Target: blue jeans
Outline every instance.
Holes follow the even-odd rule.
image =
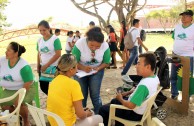
[[[178,92],[177,85],[176,87],[177,79],[177,73],[178,69],[182,66],[180,64],[176,65],[173,63],[171,65],[171,92],[172,96],[178,96],[179,93]],[[194,58],[192,57],[190,57],[190,70],[192,74],[193,72],[194,60],[193,62]]]
[[[126,65],[121,73],[121,75],[126,75],[132,64],[135,60],[138,55],[138,46],[134,46],[130,51],[129,49],[130,55],[129,59]]]
[[[103,77],[104,73],[104,70],[100,70],[98,73],[88,76],[80,78],[79,78],[76,76],[74,76],[74,79],[78,81],[80,84],[81,88],[84,98],[82,102],[84,108],[85,107],[87,106],[88,90],[89,89],[90,98],[91,98],[93,106],[94,106],[94,110],[95,114],[98,114],[98,112],[100,108],[102,105],[102,103],[100,95],[100,90]]]

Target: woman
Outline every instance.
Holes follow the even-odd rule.
[[[116,35],[113,27],[109,27],[111,28],[108,28],[109,34],[109,43],[108,41],[111,53],[111,57],[113,58],[113,64],[114,62],[113,67],[110,68],[116,69],[117,68],[116,61],[116,54],[117,48]]]
[[[82,103],[83,96],[81,90],[80,86],[78,82],[72,79],[72,75],[73,76],[76,74],[77,68],[77,62],[75,56],[71,54],[63,54],[58,63],[57,70],[57,75],[54,80],[50,83],[47,101],[47,110],[52,112],[60,116],[64,121],[66,126],[96,126],[100,123],[103,122],[102,117],[98,115],[93,115],[93,114],[90,109],[86,108],[86,109],[83,108]],[[57,126],[56,122],[54,121],[52,117],[48,119],[51,125],[52,126]],[[77,116],[79,119],[75,120]]]
[[[28,110],[26,105],[25,104],[26,102],[31,104],[34,97],[35,91],[35,86],[33,83],[33,75],[32,70],[30,66],[24,59],[20,57],[22,53],[24,53],[26,50],[24,46],[22,46],[15,42],[11,42],[8,46],[7,48],[6,55],[5,57],[0,58],[0,77],[1,79],[0,84],[4,89],[1,94],[0,97],[0,99],[3,98],[11,96],[19,90],[19,89],[24,88],[27,90],[26,95],[20,109],[20,113],[23,118],[24,122],[24,126],[28,126],[30,125],[28,117]],[[9,101],[11,102],[1,103],[1,108],[2,106],[3,110],[7,110],[14,111],[15,107],[13,106],[17,106],[17,102],[15,101]]]
[[[65,49],[67,54],[70,54],[72,49],[74,45],[73,40],[73,31],[68,31],[67,35],[68,37],[67,38],[66,45],[66,49]]]
[[[123,21],[119,24],[121,25],[120,34],[119,45],[120,43],[120,51],[122,51],[122,54],[123,66],[120,67],[120,69],[123,69],[125,67],[126,63],[129,58],[129,53],[125,47],[124,42],[124,38],[127,32],[126,27],[125,21]]]
[[[40,34],[44,37],[42,37],[38,40],[37,47],[38,52],[37,61],[37,70],[40,76],[40,73],[45,71],[49,66],[56,66],[59,58],[61,55],[61,49],[62,51],[61,43],[58,37],[50,33],[50,27],[47,21],[43,20],[38,24],[38,28],[40,32]],[[48,89],[49,83],[50,82],[46,81],[39,80],[40,84],[40,87],[42,91],[46,94],[48,94]]]
[[[84,95],[83,106],[86,107],[87,103],[86,105],[88,94],[88,90],[89,88],[90,96],[94,107],[94,111],[97,115],[99,109],[102,105],[100,94],[101,83],[103,78],[104,72],[104,68],[105,68],[109,65],[110,61],[110,51],[109,46],[107,42],[104,42],[104,36],[100,28],[98,27],[94,27],[89,30],[86,34],[87,37],[79,39],[76,43],[71,53],[75,55],[78,62],[78,69],[84,71],[88,73],[95,69],[96,73],[92,75],[87,76],[80,78],[76,76],[73,77],[80,83],[83,95]]]

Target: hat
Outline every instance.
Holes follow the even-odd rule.
[[[193,16],[193,11],[191,10],[187,10],[179,14],[180,16],[184,15],[188,15]]]
[[[90,25],[94,25],[96,24],[92,21],[88,24]]]

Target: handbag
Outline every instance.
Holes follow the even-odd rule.
[[[50,82],[54,79],[56,71],[56,66],[49,66],[43,73],[42,71],[39,79],[41,81],[43,81]]]

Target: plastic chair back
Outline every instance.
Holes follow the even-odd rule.
[[[50,116],[54,118],[57,123],[57,126],[65,126],[64,122],[58,115],[53,113],[46,110],[41,109],[33,106],[27,103],[26,103],[28,107],[28,109],[34,120],[37,126],[46,126],[45,114],[46,116]]]
[[[5,120],[6,120],[15,115],[17,119],[16,122],[15,126],[19,126],[20,125],[19,122],[19,114],[21,105],[24,99],[26,93],[26,89],[24,88],[22,88],[18,90],[15,94],[11,96],[6,98],[0,99],[0,103],[2,103],[10,101],[16,98],[18,98],[18,104],[14,111],[6,115],[2,116],[0,116],[0,120],[4,121]]]

